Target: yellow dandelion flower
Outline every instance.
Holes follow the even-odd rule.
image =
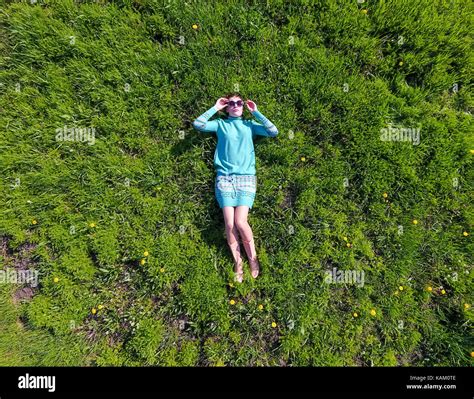
[[[430,286],[429,285],[426,289],[428,292],[432,292],[433,288]]]
[[[276,322],[272,322],[271,324],[272,328],[276,328],[277,326]]]
[[[193,24],[192,27],[192,28],[196,30],[197,28],[198,30],[198,25],[197,24]]]
[[[348,241],[348,239],[345,235],[343,238],[344,241]]]
[[[306,159],[304,156],[300,158],[303,163],[304,161],[305,163]]]
[[[96,314],[97,310],[94,308],[92,308],[91,312],[92,314]]]
[[[54,277],[54,280],[52,280],[56,283],[60,282],[59,281],[59,278],[58,277]]]
[[[418,220],[415,219],[411,222],[413,222],[413,224],[417,225],[418,224]]]
[[[33,219],[31,223],[34,225],[36,225],[37,224],[37,220]]]
[[[474,357],[474,351],[472,352],[471,353],[471,357]]]
[[[145,251],[143,255],[146,257],[149,256],[149,252],[147,251]]]
[[[388,195],[385,191],[385,193],[383,193],[383,197],[386,198],[388,197]]]
[[[361,13],[366,14],[368,13],[368,10],[367,9],[363,9],[362,8]]]
[[[260,304],[259,306],[258,304],[258,309],[260,310],[264,310],[262,309],[264,308],[262,304]]]
[[[442,296],[443,295],[447,294],[446,293],[446,292],[443,288],[441,291]]]
[[[470,234],[468,232],[464,231],[463,234],[464,236],[468,236]]]
[[[104,308],[105,307],[101,304],[99,304],[97,308],[100,310]]]
[[[474,154],[474,149],[471,149],[470,152],[472,154]]]
[[[377,315],[376,314],[376,310],[375,309],[371,309],[370,314],[373,316]]]
[[[234,305],[236,303],[235,300],[232,299],[229,301],[230,305]]]
[[[399,64],[399,66],[402,66],[403,65],[403,61],[400,61]]]
[[[403,286],[399,286],[399,290],[402,291],[403,291],[404,287]]]
[[[351,243],[346,243],[346,246],[350,248],[352,245]]]
[[[358,317],[358,313],[354,312],[353,315],[354,318],[357,318]]]
[[[145,259],[141,259],[140,264],[143,265],[147,262],[146,261]]]
[[[96,224],[92,222],[92,223],[89,224],[89,227],[93,228],[96,227]]]
[[[466,303],[465,302],[464,307],[465,309],[469,309],[470,308],[470,304]]]
[[[165,272],[165,268],[160,268],[160,272],[163,273]]]

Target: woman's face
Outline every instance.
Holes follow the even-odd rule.
[[[243,105],[244,101],[239,97],[238,96],[234,96],[234,97],[229,98],[229,104],[226,109],[229,115],[229,116],[236,117],[242,116],[243,112]],[[241,106],[237,105],[238,100],[239,101],[243,104]]]

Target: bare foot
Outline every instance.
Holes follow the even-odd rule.
[[[244,275],[243,268],[243,263],[241,257],[238,262],[238,263],[235,264],[234,279],[237,282],[241,283],[243,280],[243,273]]]
[[[256,258],[252,259],[249,259],[249,261],[251,272],[252,277],[256,279],[259,274],[259,269],[260,271],[258,259]]]

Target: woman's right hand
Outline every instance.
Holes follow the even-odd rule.
[[[215,105],[215,106],[219,111],[226,107],[229,100],[226,98],[222,97],[218,99]]]

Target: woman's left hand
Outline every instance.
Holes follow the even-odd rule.
[[[252,100],[248,100],[245,102],[247,109],[251,112],[253,112],[257,110],[257,106],[256,105]]]

